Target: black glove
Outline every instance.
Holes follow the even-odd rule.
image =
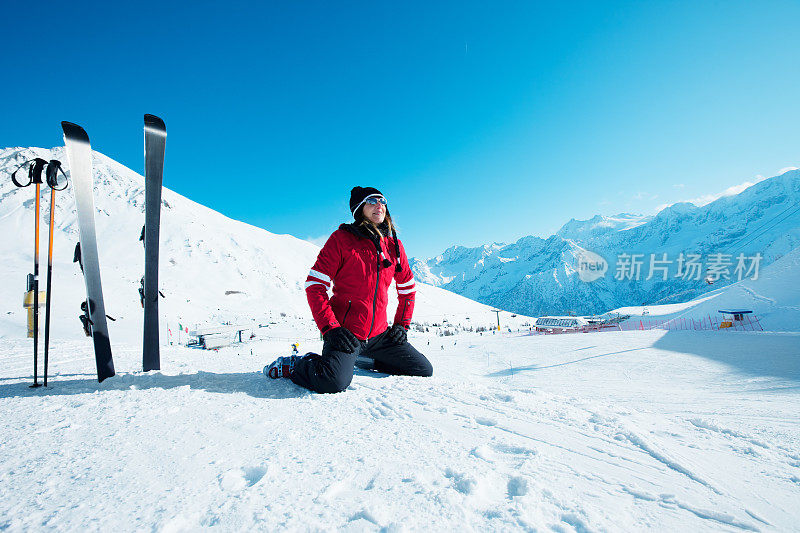
[[[407,331],[402,325],[398,324],[394,324],[387,332],[386,336],[390,343],[397,345],[404,344],[407,340]]]
[[[356,348],[360,346],[360,342],[355,335],[346,328],[342,327],[337,327],[330,330],[323,335],[324,341],[329,344],[333,350],[348,353],[353,353]]]

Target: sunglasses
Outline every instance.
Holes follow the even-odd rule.
[[[365,203],[369,205],[376,205],[380,203],[381,204],[385,206],[387,205],[387,202],[385,198],[381,197],[370,197],[365,200]]]

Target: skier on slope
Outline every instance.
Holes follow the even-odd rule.
[[[415,301],[415,284],[404,249],[398,238],[387,208],[387,201],[380,191],[371,187],[355,187],[351,190],[350,210],[355,220],[349,224],[343,224],[328,238],[306,280],[306,293],[313,316],[324,340],[322,354],[308,353],[303,356],[280,357],[263,370],[272,379],[287,377],[297,384],[319,393],[330,393],[344,391],[352,381],[354,364],[358,356],[373,359],[375,370],[396,375],[431,376],[433,371],[431,363],[406,340]],[[399,303],[391,328],[387,323],[388,288],[395,279]],[[327,292],[331,287],[334,293],[329,300]]]

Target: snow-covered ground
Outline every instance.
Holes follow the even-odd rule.
[[[53,348],[50,387],[30,390],[30,341],[0,338],[0,530],[192,531],[213,527],[220,530],[453,531],[538,530],[783,531],[800,529],[800,333],[688,332],[649,331],[540,336],[462,333],[448,338],[412,332],[409,337],[435,364],[434,378],[393,377],[358,370],[348,391],[328,396],[310,393],[285,380],[269,381],[259,373],[265,363],[288,350],[290,337],[315,337],[309,320],[288,319],[260,331],[258,341],[209,352],[175,346],[162,348],[162,372],[140,374],[140,347],[115,345],[118,376],[97,384],[89,340],[57,341]],[[301,351],[319,350],[319,342],[303,342]]]

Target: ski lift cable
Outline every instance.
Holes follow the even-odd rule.
[[[770,229],[766,226],[773,227],[769,225],[778,218],[789,211],[796,209],[800,206],[794,205],[790,205],[790,206],[776,215],[772,217],[757,228],[749,232],[747,232],[727,246],[728,249],[745,239],[748,235],[752,235],[760,232],[765,229]]]
[[[751,238],[741,243],[737,247],[732,250],[731,254],[740,249],[751,242],[759,237],[763,236],[766,232],[779,224],[788,218],[794,215],[800,211],[800,205],[794,207],[794,211],[789,213],[785,216],[779,220],[765,228],[757,233],[753,234]]]
[[[736,251],[742,250],[742,248],[756,239],[764,235],[768,231],[796,213],[800,211],[800,205],[793,205],[776,215],[752,232],[749,233],[750,238],[744,241],[741,240],[748,236],[747,234],[738,239],[734,244],[739,243],[739,245],[734,248],[727,247],[730,251],[730,255],[734,255]],[[709,284],[708,265],[706,265],[704,278]],[[775,219],[785,214],[787,215],[777,220]]]

